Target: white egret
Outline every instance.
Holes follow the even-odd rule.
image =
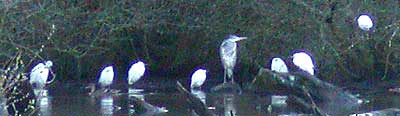
[[[288,68],[285,62],[282,58],[278,58],[276,57],[272,59],[271,64],[271,70],[274,71],[281,73],[286,73],[290,72],[288,70]]]
[[[275,71],[279,73],[289,73],[288,67],[287,66],[285,62],[282,58],[274,57],[271,61],[271,67],[270,67],[272,71]],[[292,82],[296,79],[293,76],[289,76],[290,81]]]
[[[43,89],[47,81],[52,64],[53,65],[52,61],[47,61],[44,63],[40,63],[35,66],[31,71],[30,73],[30,77],[29,81],[33,86],[35,83],[36,87],[34,88]]]
[[[113,66],[108,66],[104,68],[101,73],[99,78],[98,82],[100,85],[100,86],[104,88],[108,86],[109,87],[112,83],[114,76]]]
[[[200,69],[196,70],[192,75],[191,80],[191,89],[196,88],[201,88],[202,84],[205,82],[206,78],[206,72],[208,72],[204,69]]]
[[[223,41],[220,47],[220,56],[223,63],[224,71],[224,83],[226,83],[226,77],[227,75],[230,80],[231,78],[231,82],[234,83],[233,73],[234,67],[236,63],[237,55],[237,43],[235,42],[245,39],[247,39],[247,37],[239,37],[234,35],[230,35],[228,38]]]
[[[137,81],[144,75],[145,69],[145,64],[143,62],[139,61],[137,63],[133,64],[130,68],[128,72],[128,84],[131,85]]]
[[[357,19],[358,24],[359,28],[365,31],[369,31],[373,26],[373,22],[371,16],[367,14],[362,14],[358,16]]]
[[[297,51],[293,53],[291,57],[292,57],[292,61],[294,65],[295,65],[300,69],[314,76],[316,72],[316,70],[314,69],[316,69],[313,57],[312,58],[311,54],[305,51]]]

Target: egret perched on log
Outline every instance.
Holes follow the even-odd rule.
[[[271,70],[274,71],[281,73],[288,73],[289,71],[287,66],[285,62],[282,58],[281,58],[276,57],[272,59],[271,62]]]
[[[104,68],[101,73],[99,78],[98,82],[102,88],[109,87],[112,83],[114,76],[113,66],[108,66]]]
[[[291,57],[292,59],[293,64],[297,66],[300,70],[304,71],[311,75],[315,76],[316,70],[316,68],[314,60],[312,56],[309,52],[302,50],[298,50],[294,52]]]
[[[284,60],[284,59],[278,57],[274,57],[271,61],[271,63],[270,65],[272,66],[270,67],[272,72],[273,71],[280,73],[289,73],[288,67],[287,66]],[[292,76],[287,77],[289,78],[289,82],[293,84],[294,80],[295,82],[295,78],[296,77]]]
[[[365,14],[360,14],[357,18],[357,20],[359,28],[365,31],[369,31],[373,26],[373,21],[371,16],[367,14],[363,13]]]
[[[137,81],[144,75],[145,69],[145,64],[141,61],[136,62],[138,63],[133,64],[130,68],[128,72],[128,84],[131,85]]]
[[[202,84],[205,82],[206,78],[206,72],[208,72],[204,69],[200,69],[196,70],[192,75],[191,80],[191,89],[197,88],[201,88]]]
[[[235,42],[242,40],[247,39],[247,37],[239,37],[234,35],[230,35],[228,38],[223,41],[220,47],[220,56],[223,64],[224,70],[224,83],[226,83],[227,79],[227,75],[230,80],[231,78],[231,82],[234,83],[233,73],[234,67],[236,63],[237,57],[237,43]]]
[[[53,65],[52,61],[47,61],[44,63],[40,63],[38,64],[32,69],[30,73],[30,77],[29,81],[31,85],[36,85],[35,88],[42,89],[44,88],[47,83],[47,81],[51,68],[52,64]]]

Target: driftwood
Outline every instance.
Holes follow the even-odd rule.
[[[162,114],[167,112],[169,111],[164,108],[162,108],[152,105],[145,101],[141,99],[134,96],[129,96],[129,102],[130,108],[134,109],[135,113],[135,115],[144,116],[152,116]],[[97,98],[107,96],[117,96],[122,94],[124,94],[119,91],[121,90],[110,89],[100,88],[96,88],[96,84],[94,83],[90,83],[89,85],[84,88],[89,89],[88,95],[92,97]]]
[[[167,112],[169,111],[164,108],[161,108],[150,104],[141,99],[134,96],[133,96],[129,98],[131,101],[132,105],[135,110],[136,112],[137,110],[137,114],[134,115],[147,116],[152,116],[162,114]]]
[[[211,92],[218,93],[235,93],[240,94],[242,93],[242,89],[241,89],[240,85],[234,82],[225,82],[227,83],[222,83],[216,86],[211,89]]]
[[[186,99],[188,106],[190,106],[190,110],[193,110],[197,115],[202,116],[216,116],[215,114],[208,110],[208,107],[198,98],[185,89],[179,81],[177,81],[177,87],[176,87],[178,90]]]
[[[362,102],[362,100],[358,98],[354,95],[348,92],[329,83],[323,81],[313,76],[299,72],[288,74],[290,73],[278,73],[274,71],[268,70],[270,69],[261,68],[250,86],[254,86],[254,85],[258,80],[271,81],[275,81],[279,85],[287,88],[289,90],[285,93],[290,96],[290,98],[299,104],[303,105],[304,108],[309,108],[316,114],[321,115],[325,115],[329,114],[325,112],[319,107],[318,108],[318,103],[322,102],[327,103],[333,103],[331,104],[338,103],[336,104],[345,103],[340,106],[346,109],[350,109],[358,107]],[[290,80],[290,77],[295,77],[295,80],[293,81]]]
[[[120,90],[112,89],[100,88],[96,88],[96,84],[94,83],[89,83],[88,86],[85,87],[85,89],[89,89],[88,95],[92,97],[98,97],[112,95],[119,95],[123,93],[120,93]]]

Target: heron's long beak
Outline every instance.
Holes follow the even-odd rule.
[[[247,39],[247,37],[238,37],[233,40],[236,42],[242,40]]]

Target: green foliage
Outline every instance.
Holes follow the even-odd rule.
[[[118,67],[119,76],[124,76],[130,62],[137,59],[145,60],[152,75],[187,77],[192,69],[200,65],[208,67],[213,77],[222,76],[222,69],[218,52],[219,45],[228,34],[237,34],[251,38],[239,43],[239,50],[238,75],[248,78],[251,73],[255,74],[259,66],[265,66],[272,55],[277,54],[288,56],[294,49],[304,49],[312,52],[316,58],[319,69],[319,75],[323,78],[346,78],[355,79],[388,77],[392,78],[399,77],[400,71],[400,44],[398,31],[400,27],[399,1],[303,1],[299,0],[279,1],[234,0],[230,1],[196,1],[192,0],[150,1],[143,0],[135,1],[94,1],[90,0],[72,1],[62,0],[54,1],[2,1],[0,5],[0,39],[1,47],[0,60],[4,62],[11,57],[19,49],[28,53],[27,58],[40,60],[51,59],[55,62],[56,71],[60,78],[78,80],[80,77],[94,79],[102,66],[109,64],[113,64]],[[367,12],[374,16],[376,25],[371,33],[362,31],[356,25],[355,18],[358,14]]]

